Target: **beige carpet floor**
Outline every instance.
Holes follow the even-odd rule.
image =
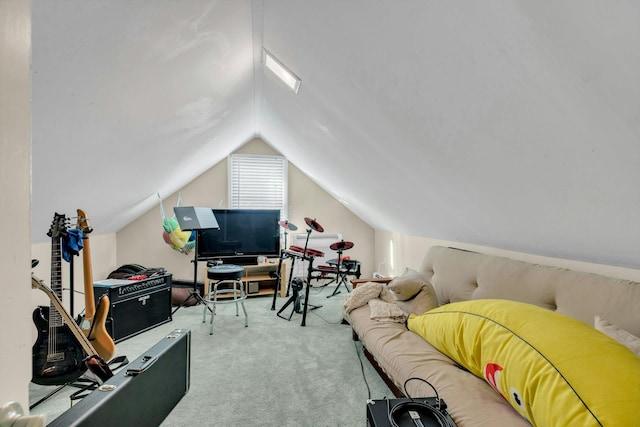
[[[381,399],[393,395],[363,356],[360,343],[352,341],[350,325],[342,324],[341,306],[346,291],[327,299],[334,287],[311,288],[310,303],[323,306],[308,312],[306,326],[300,326],[302,314],[294,313],[291,322],[278,317],[271,309],[272,297],[252,297],[245,302],[249,317],[249,326],[245,328],[242,316],[236,318],[233,304],[219,305],[214,323],[214,334],[209,336],[209,323],[202,323],[203,306],[181,307],[171,321],[117,344],[117,355],[125,355],[132,361],[175,329],[189,329],[191,333],[191,388],[164,421],[162,426],[361,426],[366,424],[366,398]],[[50,421],[70,407],[69,395],[78,389],[67,387],[32,409],[31,413],[45,413]],[[56,387],[30,384],[31,405]],[[278,298],[276,309],[281,308],[287,299]],[[152,391],[139,399],[153,398]],[[284,314],[289,315],[292,306]]]

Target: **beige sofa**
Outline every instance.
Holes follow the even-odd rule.
[[[434,288],[438,305],[461,301],[480,299],[506,299],[534,304],[569,316],[593,326],[595,316],[602,316],[614,324],[636,336],[640,336],[640,283],[580,272],[444,247],[432,247],[426,255],[420,270]],[[418,335],[408,330],[405,323],[389,321],[383,322],[371,319],[371,305],[367,304],[345,311],[345,316],[352,326],[355,338],[361,341],[368,357],[398,397],[402,394],[402,387],[406,379],[413,377],[424,378],[434,385],[448,405],[448,410],[458,426],[529,426],[528,421],[523,418],[483,380],[462,369]],[[434,393],[424,383],[412,381],[407,384],[407,393],[412,396],[430,396]],[[412,311],[420,311],[420,308],[412,307]]]

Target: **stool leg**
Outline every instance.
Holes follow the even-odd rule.
[[[210,323],[210,335],[213,335],[213,323],[215,315],[216,310],[217,296],[217,288],[219,283],[217,283],[214,287],[214,297]]]
[[[213,315],[213,311],[209,310],[209,304],[210,304],[212,300],[211,299],[212,295],[215,295],[215,292],[217,288],[217,284],[221,282],[219,280],[216,284],[210,285],[209,291],[207,295],[206,294],[206,299],[203,298],[205,303],[204,305],[203,314],[203,318],[202,323],[205,323],[206,319],[207,310],[211,311]]]
[[[244,312],[245,320],[245,327],[248,327],[248,317],[244,302],[246,298],[246,295],[244,291],[244,287],[242,282],[239,282],[240,286],[240,300],[243,312]]]
[[[233,295],[235,308],[236,310],[236,315],[238,318],[239,314],[239,311],[238,302],[242,296],[242,283],[240,283],[240,287],[238,287],[238,282],[236,281],[233,286],[234,286],[234,290]],[[238,297],[238,293],[240,293],[240,298]]]
[[[206,297],[204,306],[202,319],[202,323],[205,323],[206,319],[206,315],[210,301],[211,293],[209,293]]]
[[[241,303],[245,318],[245,327],[248,327],[248,317],[246,309],[244,304],[244,300],[242,300]]]

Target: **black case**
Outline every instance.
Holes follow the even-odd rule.
[[[160,425],[166,417],[189,389],[190,381],[190,330],[176,329],[134,361],[127,365],[119,372],[50,423],[48,427],[108,427],[119,426],[154,427]]]
[[[100,297],[105,294],[109,297],[110,305],[108,316],[105,325],[108,332],[116,343],[124,340],[161,324],[171,321],[171,298],[172,276],[169,272],[141,280],[115,279],[108,279],[94,283],[94,294],[97,306]]]
[[[404,398],[399,399],[393,399],[373,400],[367,403],[367,427],[391,427],[389,420],[389,410],[399,403],[410,402],[412,399]],[[396,422],[400,427],[415,427],[416,425],[407,413],[397,419]],[[437,401],[435,397],[428,397],[426,398],[414,398],[413,402],[424,403],[436,408]],[[436,420],[427,421],[423,419],[422,422],[425,427],[436,427],[442,425]],[[442,412],[453,427],[456,425],[449,415],[446,411],[446,404],[441,400],[443,408]]]

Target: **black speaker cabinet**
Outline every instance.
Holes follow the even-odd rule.
[[[176,329],[135,360],[124,367],[119,372],[50,423],[47,427],[108,427],[119,426],[154,427],[159,426],[175,406],[189,390],[190,382],[190,331]]]
[[[101,296],[105,294],[109,297],[110,307],[106,323],[106,329],[116,343],[126,339],[164,323],[171,321],[171,295],[172,277],[170,273],[139,280],[117,279],[107,279],[94,283],[94,294],[97,305]]]

